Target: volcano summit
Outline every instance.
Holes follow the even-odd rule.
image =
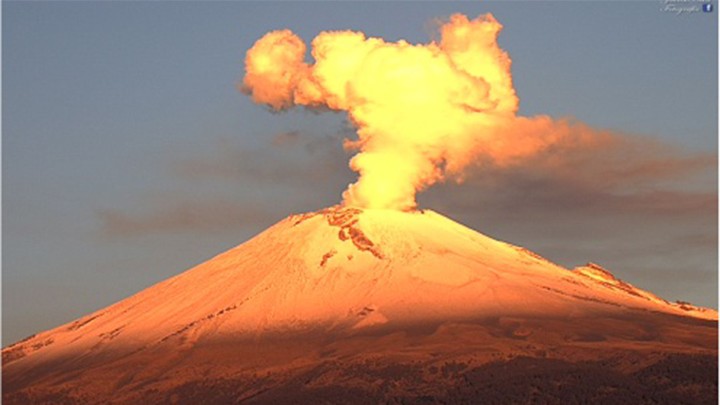
[[[200,265],[111,306],[60,327],[30,337],[3,349],[3,402],[8,404],[67,403],[474,403],[714,403],[717,393],[717,312],[685,303],[671,303],[622,281],[598,265],[590,264],[569,271],[523,248],[489,238],[430,210],[409,212],[332,207],[321,211],[288,217],[247,242]]]

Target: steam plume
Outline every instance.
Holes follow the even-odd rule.
[[[512,83],[510,58],[496,43],[502,26],[490,13],[471,20],[457,13],[440,27],[440,41],[414,45],[403,40],[393,43],[352,31],[322,32],[312,42],[313,65],[305,62],[306,44],[290,30],[273,31],[261,37],[247,53],[243,90],[256,102],[281,110],[295,106],[322,107],[346,111],[357,130],[358,140],[345,142],[346,148],[360,151],[350,160],[350,167],[361,176],[343,194],[344,204],[368,208],[413,209],[416,193],[446,178],[462,180],[462,170],[474,161],[487,160],[499,165],[511,164],[513,160],[536,154],[569,132],[548,130],[555,123],[547,117],[525,118],[516,116],[519,102]]]

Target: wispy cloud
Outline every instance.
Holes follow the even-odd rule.
[[[568,137],[573,143],[560,144],[544,153],[508,166],[497,166],[487,162],[477,165],[460,185],[450,182],[429,189],[420,199],[421,205],[438,208],[450,214],[473,214],[495,218],[530,217],[539,222],[603,217],[612,220],[628,216],[664,222],[684,218],[704,218],[712,222],[717,204],[716,175],[717,157],[712,153],[690,151],[644,138],[613,134],[609,143],[606,132],[604,142],[577,142],[578,137]],[[262,215],[272,216],[293,206],[321,207],[340,202],[340,192],[355,176],[347,167],[347,153],[342,149],[342,136],[311,136],[296,132],[275,134],[267,144],[249,149],[225,140],[210,155],[179,158],[172,169],[187,184],[190,191],[200,183],[219,181],[239,193],[232,196],[205,192],[200,199],[191,193],[170,196],[167,201],[155,202],[157,209],[134,214],[106,210],[100,214],[106,229],[135,229],[149,232],[201,229],[234,223],[221,218],[235,218],[247,221]],[[282,197],[288,203],[279,210],[275,204],[264,204],[262,198],[264,193]],[[247,208],[265,205],[262,209]]]
[[[528,247],[563,265],[572,266],[589,261],[599,262],[630,281],[672,299],[686,298],[704,290],[705,305],[714,305],[715,266],[717,255],[717,157],[714,153],[689,150],[640,137],[606,132],[594,136],[588,127],[581,127],[592,136],[567,136],[569,142],[561,143],[539,155],[508,165],[499,166],[489,162],[478,162],[461,184],[449,182],[435,186],[420,196],[420,207],[434,209],[491,236]],[[171,168],[184,187],[173,194],[147,196],[138,210],[104,210],[99,213],[103,235],[126,238],[156,233],[183,233],[196,235],[241,228],[250,233],[259,231],[291,213],[316,210],[340,202],[340,192],[356,177],[347,167],[347,155],[342,146],[342,136],[312,136],[298,132],[276,134],[265,144],[249,148],[233,142],[220,142],[208,155],[179,157]],[[682,270],[685,282],[672,287],[666,284]]]
[[[502,167],[487,163],[476,166],[461,185],[449,183],[428,192],[425,198],[433,203],[440,203],[454,210],[488,209],[517,212],[525,210],[537,213],[560,211],[564,213],[576,212],[585,215],[633,214],[695,216],[713,214],[717,201],[716,173],[717,157],[714,153],[691,151],[646,138],[605,132],[594,135],[588,127],[579,127],[584,132],[590,131],[590,136],[566,137],[570,142],[560,143],[542,153]]]
[[[352,174],[347,165],[347,156],[342,147],[342,139],[338,136],[315,136],[303,135],[298,132],[288,132],[274,135],[269,143],[259,147],[249,148],[225,141],[220,143],[212,156],[190,157],[177,160],[174,169],[177,174],[187,180],[196,180],[212,178],[246,182],[272,187],[279,185],[300,188],[311,186],[319,187],[324,184],[337,182],[339,175],[352,179]]]
[[[605,265],[621,277],[670,299],[686,299],[702,295],[704,305],[717,305],[715,290],[717,279],[717,157],[714,152],[692,151],[630,135],[612,134],[613,142],[591,147],[582,143],[553,149],[543,155],[503,168],[487,164],[476,167],[463,184],[447,183],[430,189],[420,198],[422,206],[433,208],[491,236],[528,247],[556,262],[570,267],[592,261]]]
[[[233,227],[266,225],[277,218],[273,212],[263,207],[212,199],[203,201],[182,201],[174,203],[170,202],[161,208],[153,207],[150,210],[138,213],[128,213],[115,210],[101,210],[98,214],[102,222],[102,231],[105,236],[130,236],[161,232],[181,232],[185,231],[206,232]]]
[[[291,213],[317,209],[340,202],[340,193],[354,178],[347,165],[347,160],[340,136],[312,136],[296,132],[275,134],[267,143],[252,148],[222,139],[208,155],[178,157],[170,168],[183,187],[171,193],[154,193],[140,197],[138,209],[102,209],[98,211],[102,234],[111,237],[128,237],[158,233],[199,233],[241,228],[259,231]]]

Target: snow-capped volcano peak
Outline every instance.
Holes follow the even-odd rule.
[[[705,320],[717,320],[717,311],[681,303],[673,304],[622,281],[598,265],[589,264],[572,271],[552,263],[529,250],[492,239],[432,211],[396,211],[333,207],[319,211],[287,217],[252,239],[193,268],[81,319],[33,336],[3,349],[4,386],[14,393],[14,403],[28,403],[27,398],[55,398],[60,394],[80,403],[97,403],[91,398],[114,398],[122,391],[121,403],[137,403],[141,387],[151,384],[158,393],[178,388],[185,382],[211,377],[220,381],[235,372],[252,388],[256,370],[288,372],[283,363],[313,364],[328,353],[359,353],[357,360],[379,348],[417,329],[436,331],[422,339],[424,358],[439,349],[451,352],[458,335],[473,347],[471,355],[487,361],[506,352],[534,353],[541,347],[553,348],[598,340],[611,342],[601,347],[625,350],[649,339],[671,351],[702,350],[712,331]],[[309,344],[314,352],[302,354],[298,344]],[[70,377],[74,392],[61,391]],[[382,336],[383,344],[376,345],[368,336]],[[516,346],[516,342],[531,338],[533,345]],[[688,334],[686,327],[694,328],[699,335]],[[497,354],[481,354],[493,347]],[[143,395],[156,395],[146,388]]]
[[[120,343],[124,347],[162,345],[174,340],[185,342],[235,335],[321,327],[354,329],[389,324],[511,315],[553,317],[624,311],[651,311],[716,320],[718,312],[686,304],[672,304],[617,279],[598,265],[590,264],[571,271],[552,263],[525,249],[487,237],[430,210],[408,212],[332,207],[316,212],[290,216],[249,241],[179,275],[160,283],[105,309],[7,348],[2,352],[8,360],[54,352],[53,346],[64,350],[97,350]]]

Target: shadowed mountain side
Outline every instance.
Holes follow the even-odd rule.
[[[717,322],[660,314],[640,313],[616,318],[574,319],[488,318],[472,322],[413,325],[392,328],[382,325],[358,331],[317,329],[291,335],[240,336],[226,340],[209,338],[198,341],[191,347],[179,348],[174,345],[157,345],[132,352],[60,357],[19,373],[3,373],[4,404],[48,403],[187,403],[258,403],[472,403],[471,398],[485,398],[488,403],[525,403],[529,400],[552,402],[569,397],[564,403],[659,403],[710,403],[716,394]],[[22,389],[32,383],[33,389]]]
[[[673,403],[710,403],[716,394],[717,322],[641,311],[618,317],[570,319],[499,317],[458,323],[381,325],[360,330],[337,329],[329,325],[291,335],[274,333],[261,336],[249,334],[226,339],[208,336],[186,346],[179,340],[138,349],[75,357],[63,356],[28,369],[3,374],[4,404],[23,404],[62,400],[71,403],[173,403],[173,397],[184,403],[233,403],[244,398],[247,403],[317,403],[328,402],[389,403],[468,403],[478,395],[491,403],[524,403],[527,398],[550,401],[572,392],[579,404],[593,397],[593,403]]]

